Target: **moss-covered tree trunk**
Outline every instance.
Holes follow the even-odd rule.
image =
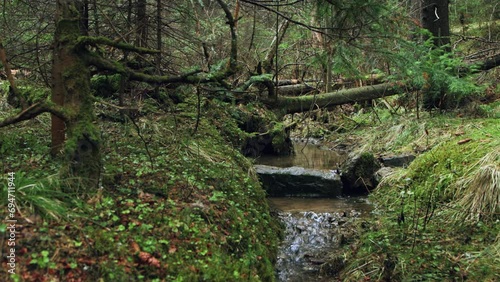
[[[62,169],[62,177],[67,186],[69,191],[75,192],[76,188],[92,189],[97,188],[101,165],[99,149],[99,133],[96,125],[90,88],[90,72],[85,62],[78,56],[86,48],[77,44],[77,40],[81,33],[79,12],[75,5],[77,1],[65,0],[57,0],[56,28],[54,48],[52,101],[57,104],[63,105],[67,116],[65,123],[65,131],[66,139],[63,149],[63,156],[66,162]],[[56,139],[60,141],[61,128],[56,128],[57,132],[53,129],[53,134],[57,134]]]

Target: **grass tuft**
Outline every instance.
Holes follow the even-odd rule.
[[[455,215],[456,219],[472,222],[487,221],[494,221],[499,218],[500,212],[500,149],[487,154],[482,158],[473,166],[469,170],[464,178],[457,182],[456,196],[457,200],[457,206],[461,208]]]
[[[39,215],[47,219],[54,219],[58,220],[67,216],[70,212],[67,205],[68,200],[64,193],[60,192],[58,188],[58,184],[57,175],[53,175],[37,181],[27,177],[24,172],[18,172],[15,176],[15,191],[14,193],[16,201],[17,210],[22,217],[27,218],[33,215]],[[2,198],[7,199],[7,188],[6,186],[0,191],[3,195]]]

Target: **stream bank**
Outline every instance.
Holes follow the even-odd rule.
[[[323,145],[331,148],[340,147],[356,152],[372,151],[390,166],[392,156],[402,156],[403,167],[387,168],[381,182],[368,197],[374,205],[374,215],[359,228],[358,238],[344,254],[343,259],[346,263],[337,275],[346,281],[499,281],[500,233],[499,217],[500,211],[500,135],[500,102],[482,106],[484,112],[478,116],[477,111],[470,115],[462,111],[439,114],[424,112],[417,117],[413,111],[398,116],[380,108],[353,113],[348,119],[337,120],[338,129],[325,135]],[[305,128],[321,128],[321,125],[307,124],[302,132],[309,132]]]

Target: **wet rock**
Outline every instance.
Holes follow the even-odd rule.
[[[344,187],[343,193],[346,195],[354,195],[365,194],[375,188],[378,183],[374,176],[375,172],[380,169],[381,166],[377,159],[370,153],[365,152],[354,156],[348,159],[348,161],[342,165],[341,170],[342,172],[341,177]]]
[[[324,264],[322,265],[321,270],[321,274],[332,276],[334,276],[338,274],[345,266],[346,262],[341,254],[336,256],[330,259]]]
[[[375,176],[374,176],[377,183],[380,183],[382,180],[383,179],[388,176],[394,172],[394,169],[390,167],[381,167],[375,174]]]
[[[342,182],[339,175],[335,171],[331,170],[308,169],[300,167],[281,168],[277,167],[262,165],[255,165],[255,168],[264,187],[270,196],[302,196],[306,195],[311,196],[330,196],[328,197],[339,196],[342,194]]]
[[[257,157],[263,155],[289,155],[293,154],[293,144],[288,136],[288,132],[282,133],[271,132],[264,134],[249,138],[245,141],[242,149],[242,153],[246,156],[251,157]]]
[[[387,156],[379,158],[383,165],[387,167],[406,167],[415,159],[415,155],[401,155],[397,156]]]

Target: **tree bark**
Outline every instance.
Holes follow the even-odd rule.
[[[383,97],[395,95],[402,92],[401,86],[390,83],[386,83],[377,85],[362,87],[315,95],[309,95],[297,97],[286,97],[282,96],[278,97],[278,101],[275,103],[270,100],[268,104],[275,108],[284,109],[286,113],[294,113],[307,111],[316,107],[327,108],[348,103],[360,102]]]
[[[147,6],[146,4],[146,0],[138,0],[136,8],[137,9],[136,22],[136,46],[142,47],[146,47],[147,45],[147,21],[146,10]]]
[[[95,123],[95,116],[93,110],[93,99],[90,88],[90,72],[85,61],[78,55],[84,52],[85,47],[78,43],[78,38],[82,33],[80,25],[80,16],[73,0],[57,0],[56,26],[54,48],[52,101],[58,105],[63,107],[68,116],[65,122],[54,116],[52,126],[53,142],[53,149],[63,147],[61,141],[64,142],[64,156],[66,162],[61,171],[61,178],[67,181],[65,187],[68,191],[73,192],[80,188],[88,189],[97,188],[101,166],[99,146],[100,136],[98,129]],[[64,141],[65,131],[68,140]],[[85,193],[90,192],[86,189]]]
[[[318,92],[320,91],[318,89],[309,85],[305,84],[298,84],[294,85],[290,85],[278,86],[278,90],[281,96],[296,96],[306,94],[313,92],[319,93]]]
[[[434,38],[434,45],[439,47],[445,45],[450,44],[449,12],[449,0],[423,0],[422,5],[422,11],[421,15],[423,28],[427,29],[433,34]]]
[[[268,51],[262,65],[266,73],[272,73],[273,61],[276,55],[276,48],[282,41],[289,25],[289,21],[285,19],[280,25],[278,29],[278,34],[276,34],[272,41]]]

